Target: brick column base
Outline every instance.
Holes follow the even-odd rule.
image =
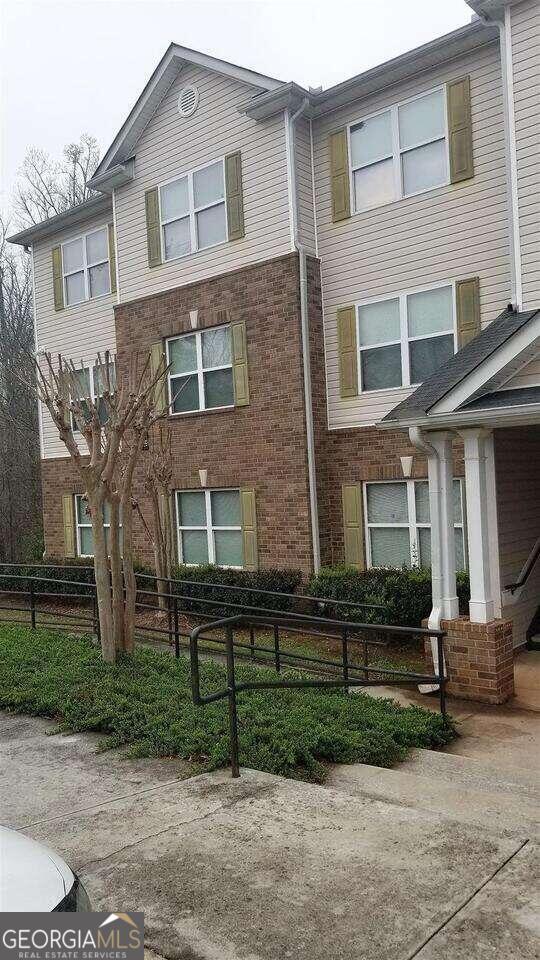
[[[514,675],[512,621],[499,619],[491,621],[485,624],[473,623],[466,617],[460,617],[456,619],[441,621],[441,627],[447,634],[445,641],[445,656],[448,679],[447,688],[448,694],[464,699],[493,704],[502,704],[514,694]],[[431,645],[426,640],[426,656],[432,670]]]

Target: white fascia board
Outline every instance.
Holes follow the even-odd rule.
[[[176,44],[171,44],[156,68],[121,128],[105,154],[94,175],[97,179],[108,170],[111,165],[124,160],[132,153],[135,144],[184,64],[193,64],[266,91],[274,90],[282,86],[282,82],[201,52],[180,46]]]
[[[457,429],[467,426],[483,426],[489,428],[532,425],[540,424],[540,403],[533,403],[486,410],[477,409],[469,411],[454,411],[434,416],[425,416],[398,421],[382,421],[376,424],[377,428],[382,431],[407,431],[412,427],[419,427],[426,432],[444,429]]]
[[[131,181],[134,177],[134,159],[132,158],[124,163],[116,164],[97,176],[94,175],[89,182],[89,186],[93,189],[112,194],[113,190]]]
[[[540,311],[527,322],[520,329],[490,356],[483,361],[477,368],[440,400],[430,408],[429,415],[434,417],[439,414],[453,413],[469,400],[510,363],[524,351],[533,346],[540,345]]]

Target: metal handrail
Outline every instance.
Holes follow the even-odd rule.
[[[540,537],[536,542],[535,546],[531,552],[516,582],[504,586],[504,589],[510,591],[512,594],[526,583],[540,555]]]
[[[183,584],[190,586],[208,588],[216,590],[233,591],[275,597],[297,601],[305,601],[320,605],[326,605],[383,611],[388,610],[384,605],[367,603],[351,600],[339,600],[327,597],[320,597],[307,594],[287,593],[280,591],[271,591],[262,588],[215,583],[204,581],[187,580],[172,578],[161,578],[151,574],[136,572],[135,577],[141,579],[151,580],[155,582],[166,582],[169,587],[169,594],[162,593],[161,596],[167,596],[172,593],[171,584]],[[63,570],[94,570],[93,566],[76,565],[34,564],[15,564],[1,562],[0,570],[4,567],[24,567],[28,569]],[[33,579],[87,587],[92,585],[95,581],[84,581],[79,583],[75,581],[62,579],[56,580],[37,576]],[[203,601],[216,604],[226,605],[226,601],[213,601],[203,597],[185,595],[181,598],[194,601]],[[27,579],[29,574],[0,574],[0,578],[6,579],[19,577]],[[151,592],[142,590],[138,587],[138,592]],[[244,603],[235,605],[245,607]]]
[[[438,683],[441,715],[446,716],[446,683],[443,647],[444,631],[421,628],[405,628],[368,624],[351,624],[347,622],[333,622],[337,630],[336,637],[341,635],[342,647],[342,661],[324,661],[342,667],[342,679],[316,679],[267,680],[237,683],[235,672],[235,652],[234,627],[249,628],[251,632],[258,621],[244,614],[240,614],[197,627],[190,634],[191,685],[193,702],[199,706],[228,699],[231,771],[233,779],[240,776],[237,707],[237,694],[243,691],[267,689],[346,688],[364,686],[368,684],[400,682],[392,677],[398,676],[417,683]],[[362,667],[353,666],[366,672],[363,680],[350,676],[349,642],[367,644],[366,639],[350,636],[349,629],[381,632],[404,633],[435,638],[437,645],[437,674],[428,675],[369,665],[367,659]],[[202,696],[200,682],[198,641],[202,633],[224,628],[224,640],[216,641],[226,644],[227,687],[214,693]],[[275,657],[276,672],[280,672],[279,621],[274,621]],[[370,672],[384,676],[383,681],[369,676]],[[264,626],[268,626],[268,618],[261,618]]]

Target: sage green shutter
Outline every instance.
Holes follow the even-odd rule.
[[[63,275],[62,266],[62,253],[60,245],[52,248],[52,263],[53,279],[54,301],[54,305],[56,312],[64,309]]]
[[[64,536],[64,558],[72,558],[76,556],[75,516],[74,515],[74,498],[72,494],[64,494],[62,498],[63,524]]]
[[[362,492],[361,483],[343,484],[342,489],[343,523],[344,535],[344,560],[347,565],[355,566],[359,569],[364,569],[365,565],[364,537],[363,528]]]
[[[356,324],[356,310],[354,306],[349,306],[338,309],[337,316],[340,397],[345,398],[358,396],[358,358]]]
[[[110,290],[111,294],[116,293],[117,289],[116,262],[116,251],[115,240],[114,225],[109,223],[108,228],[108,244],[109,260],[110,282]]]
[[[246,328],[244,321],[234,321],[231,325],[231,339],[233,382],[235,406],[241,406],[248,405],[250,401],[248,373]]]
[[[462,347],[480,333],[480,304],[479,277],[474,277],[456,282],[456,303],[458,347]]]
[[[150,375],[152,379],[157,375],[160,368],[160,363],[164,367],[164,353],[162,340],[151,344],[150,355]],[[167,385],[165,376],[156,386],[154,392],[154,399],[157,412],[162,413],[167,409]]]
[[[159,202],[158,187],[147,191],[145,195],[146,224],[147,234],[148,266],[153,267],[161,264],[162,260],[161,251],[161,235],[159,209]]]
[[[257,532],[255,491],[251,489],[244,489],[240,490],[241,508],[242,537],[243,541],[243,569],[253,571],[258,568]]]
[[[474,175],[472,126],[471,115],[470,88],[470,78],[467,76],[451,82],[447,86],[447,106],[449,141],[450,179],[453,184],[470,178]]]
[[[228,229],[228,237],[229,241],[242,238],[245,234],[242,177],[241,152],[239,151],[225,157],[225,175],[226,197]]]
[[[335,223],[351,217],[350,197],[349,168],[347,136],[347,131],[344,129],[330,134],[330,158],[331,180],[332,212],[332,218]]]

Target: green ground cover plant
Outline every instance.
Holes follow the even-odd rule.
[[[197,708],[191,700],[189,660],[185,657],[176,660],[170,655],[143,647],[114,666],[104,664],[92,639],[44,629],[32,631],[21,625],[0,625],[0,708],[16,712],[54,718],[62,731],[96,731],[103,734],[101,748],[125,747],[131,756],[178,756],[196,762],[203,771],[228,765],[229,743],[226,700]],[[328,762],[361,762],[388,767],[405,757],[409,747],[441,747],[456,736],[451,721],[420,707],[402,708],[389,700],[379,700],[363,694],[307,689],[245,692],[238,699],[241,765],[272,773],[323,782]],[[200,663],[203,694],[226,686],[223,664],[208,659]],[[238,680],[277,678],[273,669],[238,664]],[[298,672],[284,671],[283,675],[298,676]]]

